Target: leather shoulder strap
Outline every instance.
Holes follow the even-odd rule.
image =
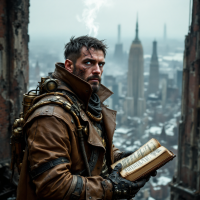
[[[54,115],[54,111],[57,106],[62,108],[61,110],[67,109],[67,107],[69,111],[71,106],[71,105],[69,101],[64,97],[59,95],[46,95],[38,101],[29,109],[24,118],[25,121],[24,128],[28,122],[29,123],[33,119],[39,116],[50,116]],[[62,114],[59,114],[61,115],[65,114],[65,115],[67,114],[66,112],[62,112]],[[60,116],[58,115],[56,115],[56,117]],[[64,118],[66,116],[63,116],[63,117]]]

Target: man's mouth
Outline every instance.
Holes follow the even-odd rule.
[[[96,76],[97,77],[92,76],[94,77],[89,77],[87,81],[87,82],[91,81],[89,82],[100,82],[101,80],[101,78]]]
[[[91,79],[88,81],[99,82],[99,79]]]

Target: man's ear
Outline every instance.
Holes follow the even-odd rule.
[[[73,62],[71,60],[67,59],[65,61],[65,69],[71,73],[73,72],[74,68]]]

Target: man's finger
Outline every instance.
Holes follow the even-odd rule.
[[[137,186],[140,188],[144,186],[146,182],[146,179],[143,179],[139,181],[136,181]]]
[[[122,168],[122,164],[120,163],[118,163],[113,170],[114,171],[120,172]]]
[[[151,173],[151,176],[155,177],[157,175],[157,171],[155,171]]]

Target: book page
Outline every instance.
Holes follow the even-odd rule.
[[[115,166],[119,163],[123,164],[122,165],[122,169],[124,169],[130,165],[131,165],[137,161],[144,157],[155,150],[156,149],[161,146],[159,142],[155,139],[153,138],[150,140],[145,144],[141,147],[135,152],[129,156],[125,158],[118,161],[112,165],[111,166],[113,170]]]
[[[123,178],[124,177],[143,167],[145,165],[155,159],[162,154],[167,151],[169,151],[164,147],[162,146],[158,148],[152,152],[136,162],[123,170],[122,170],[120,174],[121,174]]]

